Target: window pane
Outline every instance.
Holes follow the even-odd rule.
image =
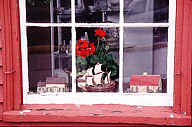
[[[26,2],[26,6],[27,22],[34,23],[54,23],[67,22],[71,22],[71,0],[53,0],[53,3],[49,2],[51,0],[27,0]]]
[[[102,23],[100,22],[118,23],[119,21],[119,0],[85,0],[76,0],[75,10],[76,22],[81,23]]]
[[[167,85],[167,56],[168,34],[168,28],[125,28],[124,31],[125,32],[124,37],[124,48],[123,75],[123,88],[124,92],[131,92],[135,93],[136,92],[141,93],[139,92],[152,93],[156,93],[162,92],[166,93]]]
[[[124,10],[125,8],[124,14],[124,18],[126,23],[142,22],[147,23],[155,23],[164,22],[168,22],[168,14],[169,0],[124,0]]]
[[[77,92],[118,92],[118,88],[119,68],[119,29],[117,28],[77,28],[76,30],[77,34],[76,53],[76,57],[77,79]]]
[[[70,74],[72,69],[71,54],[71,28],[57,28],[59,27],[51,28],[43,28],[33,27],[29,27],[27,28],[28,50],[28,60],[29,82],[29,88],[30,92],[36,92],[37,90],[42,90],[42,89],[38,89],[44,87],[43,88],[44,91],[38,91],[39,93],[46,92],[59,92],[59,88],[64,89],[65,90],[60,92],[67,92],[71,91],[71,78]]]

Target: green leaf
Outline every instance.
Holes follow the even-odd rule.
[[[76,62],[79,64],[83,65],[87,65],[87,60],[86,59],[81,57],[77,57]]]
[[[99,61],[99,57],[98,57],[95,55],[94,54],[90,60],[91,63],[95,63]]]
[[[112,66],[111,64],[107,64],[106,66],[109,70]]]
[[[102,64],[103,65],[105,66],[107,64],[105,60]]]
[[[117,68],[115,65],[112,65],[112,67],[115,71]]]
[[[111,76],[115,76],[117,73],[116,69],[115,71],[113,71],[111,72]]]

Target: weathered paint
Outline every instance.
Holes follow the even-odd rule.
[[[191,91],[188,89],[191,89],[191,78],[187,75],[192,75],[190,74],[191,72],[191,47],[190,49],[192,43],[189,42],[189,37],[191,37],[192,35],[191,28],[190,24],[191,25],[190,21],[191,21],[190,17],[191,13],[190,13],[192,8],[190,6],[192,2],[191,0],[177,0],[177,10],[176,15],[177,13],[176,24],[176,31],[175,50],[175,73],[177,73],[174,77],[174,111],[176,112],[180,112],[189,115],[191,114],[191,106],[190,108],[191,100]]]
[[[6,122],[29,122],[27,121],[34,122],[72,122],[76,123],[80,122],[91,123],[124,123],[139,124],[143,124],[148,123],[146,124],[165,125],[191,125],[191,121],[190,116],[187,116],[182,114],[174,113],[171,107],[147,107],[120,105],[114,105],[110,104],[108,105],[104,105],[100,104],[102,105],[56,105],[58,106],[52,105],[24,105],[22,109],[17,111],[16,110],[12,111],[5,112],[3,116],[3,120]]]
[[[3,103],[3,86],[4,85],[0,84],[0,103]]]
[[[2,39],[2,45],[3,65],[3,75],[3,85],[3,94],[4,98],[3,102],[4,106],[4,111],[7,111],[15,109],[19,109],[21,104],[21,66],[20,47],[20,42],[19,19],[19,15],[18,0],[2,0],[1,3],[1,16],[3,13],[2,19],[1,17]]]
[[[191,81],[191,94],[192,92],[192,45],[191,46],[191,61],[190,59],[191,63],[191,69],[190,74],[191,72],[191,77],[189,78]],[[190,11],[191,9],[190,16],[191,14],[190,18],[191,16],[190,21],[191,21],[190,24],[190,31],[192,31],[192,1],[191,3],[191,7]],[[192,115],[192,96],[190,96],[191,98],[191,117]],[[191,41],[188,43],[192,44],[192,40],[192,35],[189,36],[191,38],[189,40]],[[192,32],[190,33],[192,34]],[[189,74],[189,76],[190,76],[190,75]]]
[[[134,127],[154,127],[154,125],[145,125],[141,124],[143,125],[135,124],[130,124],[116,123],[118,124],[110,123],[81,123],[83,122],[77,123],[53,123],[54,122],[48,123],[28,123],[30,122],[26,123],[18,123],[2,122],[0,120],[0,125],[5,126],[25,126],[23,127],[30,126],[47,126],[45,127],[50,126],[54,127],[57,126],[61,126],[61,127],[65,126],[69,127],[67,126],[74,126],[72,127],[76,126],[89,127],[106,127],[104,126],[111,127],[131,127],[129,126]]]
[[[4,103],[0,102],[0,122],[3,118],[3,104]],[[0,123],[0,125],[1,125],[1,124]]]
[[[32,109],[32,112],[25,112],[21,113],[19,110],[11,111],[12,109],[19,109],[22,101],[21,92],[21,77],[20,50],[19,27],[18,23],[19,19],[18,12],[18,0],[0,0],[0,13],[2,28],[1,26],[2,31],[0,33],[0,49],[2,41],[3,70],[3,72],[0,72],[0,76],[3,75],[4,78],[0,77],[0,81],[3,79],[4,99],[3,103],[0,101],[0,120],[3,118],[2,113],[4,109],[4,120],[12,122],[12,120],[19,122],[19,120],[16,116],[23,119],[23,121],[31,120],[35,122],[35,119],[40,118],[36,121],[48,121],[48,118],[51,122],[58,121],[65,122],[69,122],[73,117],[74,121],[87,122],[84,120],[91,121],[97,121],[97,123],[69,123],[65,123],[65,125],[80,125],[85,126],[96,125],[96,126],[100,123],[110,122],[111,123],[118,122],[139,123],[144,123],[162,125],[172,125],[170,124],[179,125],[189,125],[191,122],[190,116],[186,116],[190,115],[191,95],[191,78],[189,78],[191,74],[191,59],[186,58],[191,58],[191,48],[192,44],[191,39],[192,34],[191,30],[183,30],[191,28],[189,21],[191,21],[190,16],[192,13],[187,12],[191,9],[192,0],[177,0],[177,17],[176,34],[175,67],[175,73],[179,73],[175,76],[174,99],[174,109],[175,113],[167,107],[133,107],[131,106],[127,107],[123,107],[123,105],[105,105],[101,107],[93,106],[96,108],[88,107],[86,105],[82,106],[68,105],[24,105],[22,109],[26,110]],[[10,123],[0,122],[0,125],[21,125],[25,126],[36,125],[45,125],[49,127],[50,123]],[[15,71],[13,76],[9,75],[5,75],[4,71],[5,72],[13,70],[12,65]],[[180,114],[181,111],[186,111],[187,115]],[[63,125],[63,123],[55,123],[55,125]],[[187,63],[181,61],[187,59]],[[187,81],[183,80],[186,79],[185,75],[187,75]],[[73,111],[67,110],[64,109],[72,109]],[[61,116],[59,119],[58,112]],[[103,126],[107,124],[99,124]],[[183,87],[183,83],[186,83]],[[66,117],[68,113],[69,117]],[[112,126],[112,124],[107,125]],[[1,65],[0,69],[2,69]],[[6,111],[10,110],[9,112]],[[35,116],[31,115],[34,114]]]
[[[191,58],[190,55],[191,54],[190,51],[189,41],[190,31],[189,32],[190,28],[190,5],[191,1],[185,0],[184,3],[184,8],[185,8],[184,12],[183,16],[184,14],[183,30],[182,47],[183,47],[182,50],[182,64],[181,75],[182,73],[181,84],[182,84],[181,87],[181,113],[186,114],[187,112],[189,116],[190,115],[189,113],[189,109],[191,109],[187,106],[191,106],[187,104],[188,98],[190,97],[186,96],[187,91],[192,87],[189,87],[189,86],[191,82],[189,82],[188,76],[190,69],[190,64],[188,63],[191,63],[189,58]]]
[[[3,75],[2,70],[3,70],[2,67],[2,40],[1,35],[2,33],[1,28],[2,30],[1,25],[2,10],[1,12],[2,8],[2,7],[0,4],[0,122],[3,118],[3,83],[2,85],[3,82],[2,73]],[[2,3],[2,0],[0,0],[0,3]]]

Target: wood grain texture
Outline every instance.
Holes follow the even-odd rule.
[[[3,67],[0,67],[0,84],[3,84]]]
[[[191,95],[192,93],[192,50],[191,51]],[[190,25],[191,23],[190,30],[192,34],[192,0],[191,2],[191,21]],[[191,117],[192,115],[192,96],[190,96],[191,98]],[[190,35],[190,40],[189,38],[190,42],[192,44],[192,39],[192,35]],[[191,44],[191,50],[192,49],[192,45]]]
[[[2,32],[0,28],[0,48],[2,48],[2,44],[1,33]],[[1,26],[0,25],[0,27],[1,27]]]
[[[19,14],[19,5],[18,0],[5,0],[7,1],[2,1],[1,8],[3,15],[1,20],[2,26],[2,43],[3,69],[4,97],[4,111],[6,111],[20,108],[22,99],[21,95],[22,93],[21,87],[22,83],[21,78],[21,70],[22,72],[21,65],[21,53],[20,46],[21,48],[20,41],[20,33]],[[14,73],[9,73],[9,72],[13,72]]]
[[[176,33],[175,42],[175,60],[174,73],[178,73],[180,75],[174,75],[174,111],[177,112],[181,112],[181,61],[182,55],[181,53],[182,49],[183,27],[182,28],[183,24],[183,20],[184,6],[184,2],[183,0],[179,0],[177,1],[176,12],[176,26],[175,31],[176,31],[175,35]]]
[[[3,103],[0,102],[0,122],[3,118]],[[0,123],[0,125],[1,125],[1,124]]]
[[[7,122],[72,122],[76,123],[80,122],[91,123],[123,123],[140,124],[144,124],[167,125],[191,125],[191,117],[182,114],[174,113],[171,107],[142,107],[123,105],[114,105],[110,104],[106,105],[105,104],[101,105],[48,105],[24,105],[22,110],[15,111],[8,111],[3,114],[3,120]]]
[[[0,68],[3,64],[2,63],[2,49],[0,49]],[[1,37],[0,36],[0,38],[1,38]]]
[[[181,75],[182,73],[181,82],[181,113],[189,115],[190,109],[190,104],[188,102],[189,97],[187,97],[191,95],[191,93],[189,93],[188,89],[190,89],[191,83],[189,77],[189,73],[191,66],[191,50],[190,46],[192,44],[188,42],[190,42],[189,39],[191,33],[190,30],[190,19],[191,13],[190,15],[191,9],[191,0],[185,0],[184,3],[184,10],[183,27],[182,50],[182,58]]]
[[[0,103],[4,102],[3,101],[3,86],[4,85],[0,84]]]
[[[66,123],[62,122],[56,123],[51,122],[49,123],[28,123],[30,122],[24,123],[16,123],[4,122],[0,121],[0,125],[5,126],[17,126],[26,127],[30,126],[28,127],[34,126],[41,127],[41,126],[45,127],[43,126],[50,127],[61,127],[65,126],[69,127],[73,126],[72,127],[76,126],[74,127],[154,127],[154,125],[140,124],[130,124],[116,123],[118,124],[111,123],[113,124],[107,123],[81,123],[83,122],[75,123]]]

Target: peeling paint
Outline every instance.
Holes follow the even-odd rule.
[[[44,115],[48,115],[52,113],[44,113]]]
[[[173,113],[169,113],[170,117],[170,118],[174,118],[174,114]]]
[[[88,114],[88,115],[93,116],[102,116],[102,114],[89,113]]]
[[[139,106],[137,108],[141,109],[143,107]]]
[[[22,114],[25,112],[21,111],[20,112],[20,116],[26,116],[26,114]]]
[[[24,112],[31,112],[33,110],[21,110]]]
[[[122,111],[112,111],[112,113],[122,113]]]
[[[134,110],[133,112],[135,113],[140,112],[142,111],[138,110]]]
[[[21,117],[23,114],[23,112],[21,110],[20,113]]]
[[[79,104],[74,105],[77,106],[78,108],[82,105]]]

